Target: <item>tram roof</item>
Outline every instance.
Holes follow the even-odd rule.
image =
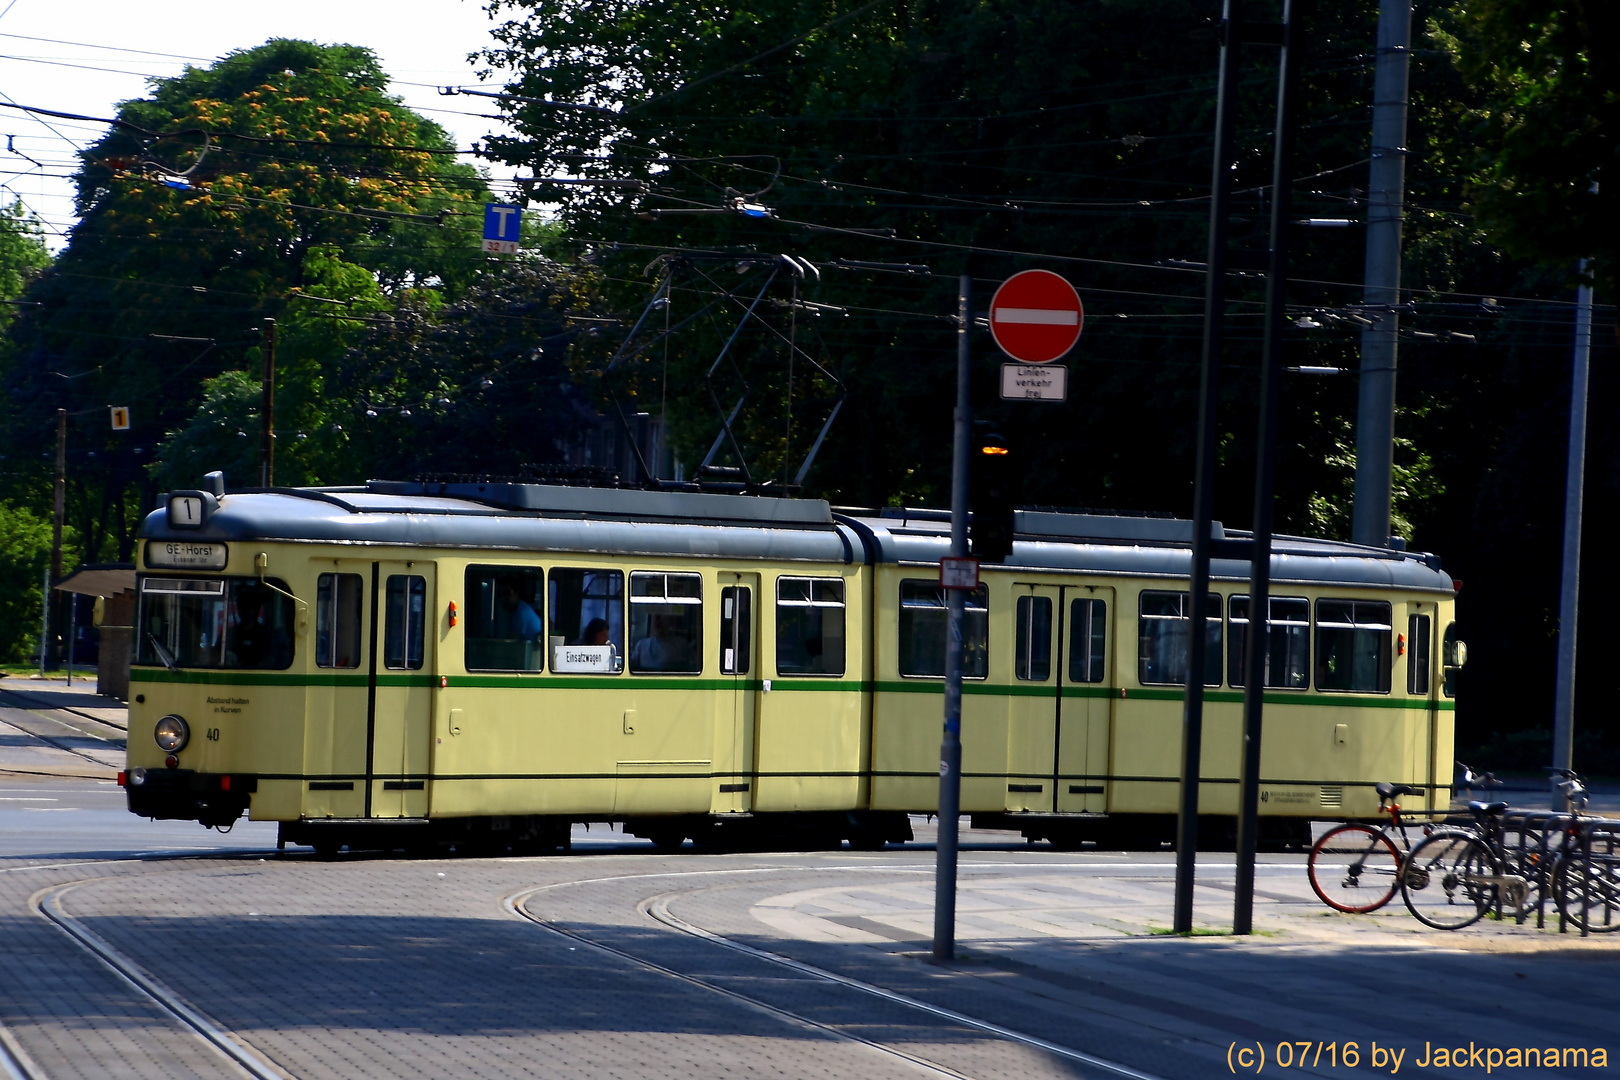
[[[825,501],[678,491],[644,491],[506,483],[415,483],[374,481],[360,487],[255,489],[223,495],[201,529],[172,529],[164,508],[149,514],[140,533],[143,539],[324,542],[458,549],[691,556],[761,560],[932,564],[949,551],[949,514],[941,510],[832,508]],[[1001,569],[1056,570],[1186,579],[1191,567],[1192,522],[1183,519],[1019,510],[1012,556]],[[1277,583],[1344,584],[1452,593],[1452,582],[1432,555],[1298,537],[1276,537],[1271,572]],[[1252,537],[1216,523],[1212,526],[1212,577],[1223,580],[1247,580]]]
[[[997,570],[1063,570],[1185,580],[1191,575],[1193,522],[1185,519],[1016,511],[1012,554]],[[1301,585],[1340,584],[1454,594],[1453,582],[1435,555],[1302,537],[1275,536],[1272,544],[1271,571],[1273,583]],[[902,508],[863,510],[835,508],[836,516],[861,530],[873,552],[873,562],[936,564],[949,548],[949,514],[943,511]],[[1252,532],[1228,529],[1214,521],[1211,532],[1211,577],[1223,581],[1248,581],[1253,543]]]

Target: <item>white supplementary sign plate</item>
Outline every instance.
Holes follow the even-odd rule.
[[[552,655],[552,671],[559,673],[612,673],[618,670],[616,651],[612,645],[589,646],[564,646],[555,646]]]
[[[1063,402],[1067,400],[1067,367],[1058,365],[1027,365],[1004,363],[1001,367],[1000,397],[1004,400]]]
[[[940,560],[940,586],[946,589],[965,590],[977,589],[979,582],[979,561],[970,557],[955,557],[947,556]]]
[[[150,568],[223,570],[227,563],[228,554],[227,545],[219,543],[199,543],[175,541],[153,541],[146,543],[146,564]]]

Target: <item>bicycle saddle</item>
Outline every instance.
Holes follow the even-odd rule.
[[[1406,794],[1422,794],[1422,789],[1411,785],[1390,783],[1386,782],[1375,784],[1375,790],[1381,800],[1386,802],[1391,799]]]
[[[1493,815],[1498,814],[1506,810],[1509,804],[1505,801],[1489,802],[1479,801],[1471,801],[1467,804],[1470,811],[1477,814]]]

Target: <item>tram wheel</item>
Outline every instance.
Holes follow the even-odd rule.
[[[687,838],[683,833],[675,830],[660,829],[641,834],[647,839],[661,852],[672,853],[680,850],[684,845]]]

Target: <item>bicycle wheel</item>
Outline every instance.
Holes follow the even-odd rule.
[[[1589,933],[1605,933],[1620,930],[1620,853],[1599,851],[1595,848],[1589,855],[1575,848],[1561,855],[1553,870],[1553,895],[1559,909],[1570,924]]]
[[[1401,890],[1404,902],[1415,918],[1433,928],[1450,930],[1463,928],[1476,922],[1493,908],[1498,894],[1498,861],[1488,847],[1473,833],[1454,832],[1435,832],[1414,847],[1401,873]]]
[[[1400,854],[1383,832],[1364,824],[1353,823],[1335,827],[1322,836],[1311,849],[1307,863],[1309,881],[1314,892],[1329,907],[1342,912],[1363,913],[1374,911],[1388,903],[1399,886]]]

